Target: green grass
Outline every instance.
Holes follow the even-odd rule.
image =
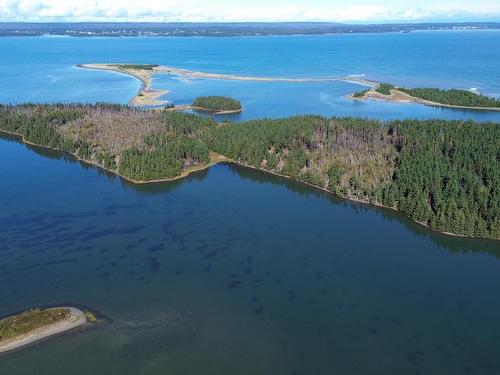
[[[203,108],[208,110],[217,111],[224,111],[241,110],[241,103],[237,100],[229,97],[219,96],[204,96],[202,97],[197,97],[193,103],[193,106]]]
[[[70,309],[65,309],[57,308],[55,309],[48,309],[44,310],[38,309],[34,309],[28,310],[20,314],[0,320],[0,342],[28,333],[38,328],[67,319],[70,315]]]
[[[381,83],[377,89],[375,90],[379,93],[385,95],[389,95],[391,94],[391,90],[394,89],[394,86],[390,84],[385,83]]]

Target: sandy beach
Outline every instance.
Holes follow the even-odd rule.
[[[167,90],[157,90],[151,88],[152,78],[155,74],[168,74],[193,78],[212,79],[238,81],[267,82],[311,83],[318,82],[331,82],[340,81],[354,83],[373,88],[378,86],[378,82],[367,80],[358,76],[330,77],[309,77],[303,78],[269,77],[245,76],[209,73],[159,65],[154,67],[150,70],[142,69],[123,68],[127,64],[112,63],[97,63],[93,64],[82,64],[77,66],[83,68],[112,71],[130,75],[135,77],[142,82],[141,88],[135,97],[130,100],[129,104],[137,106],[159,106],[169,103],[158,98],[170,92]],[[173,108],[171,110],[183,110],[192,109],[205,111],[208,109],[202,108],[197,108],[187,104]],[[214,114],[225,114],[236,113],[241,110],[236,111],[225,111],[217,112]]]
[[[89,69],[104,70],[116,72],[133,76],[141,81],[141,87],[138,93],[128,103],[135,106],[159,106],[169,103],[166,101],[158,99],[169,92],[168,90],[157,90],[151,88],[152,80],[153,75],[158,72],[156,67],[151,70],[139,69],[123,68],[119,66],[124,64],[81,64],[77,67]]]
[[[73,307],[60,307],[62,308],[70,310],[70,318],[65,320],[41,327],[28,333],[0,343],[0,354],[19,349],[50,337],[69,331],[86,324],[87,323],[87,319],[83,311]]]

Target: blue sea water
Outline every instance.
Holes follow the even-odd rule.
[[[5,136],[0,141],[0,316],[35,306],[69,304],[89,306],[112,319],[112,323],[90,331],[69,334],[0,358],[0,374],[90,374],[226,374],[461,375],[496,375],[500,373],[500,267],[498,242],[450,237],[427,230],[394,211],[346,201],[295,182],[237,166],[219,165],[172,183],[135,186],[58,153],[26,146]],[[319,76],[363,73],[374,79],[415,86],[474,87],[492,95],[499,94],[500,32],[443,32],[402,34],[245,38],[1,38],[0,75],[0,102],[109,101],[126,103],[140,85],[135,79],[120,74],[78,69],[75,64],[107,61],[157,63],[210,72],[273,76]],[[182,104],[201,94],[233,94],[241,98],[246,110],[237,119],[311,112],[381,118],[407,117],[449,117],[497,120],[492,114],[375,102],[353,103],[342,97],[352,86],[346,83],[298,85],[264,84],[206,80],[184,80],[168,76],[157,76],[155,85],[173,90],[166,97]]]
[[[111,72],[94,71],[77,68],[77,64],[106,62],[153,63],[214,73],[277,77],[334,77],[361,74],[370,79],[413,87],[426,86],[446,88],[475,88],[485,94],[500,98],[500,80],[498,76],[500,57],[500,31],[443,31],[430,32],[312,36],[287,36],[224,38],[71,38],[9,37],[0,39],[0,46],[5,53],[0,56],[0,74],[2,78],[0,89],[0,103],[39,102],[86,102],[109,101],[125,103],[134,96],[140,85],[136,79]],[[199,94],[230,95],[240,99],[245,109],[241,115],[230,118],[236,120],[310,113],[327,115],[372,117],[382,119],[403,118],[434,118],[475,119],[479,121],[499,121],[500,113],[432,108],[416,104],[401,104],[366,101],[361,103],[348,100],[344,97],[364,87],[339,81],[319,84],[237,82],[201,79],[189,79],[158,75],[154,83],[154,87],[171,90],[165,99],[180,104],[190,103]]]

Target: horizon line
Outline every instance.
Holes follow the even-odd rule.
[[[417,20],[413,21],[395,20],[373,21],[321,21],[317,20],[305,21],[296,21],[292,20],[288,21],[206,21],[99,21],[95,20],[91,21],[62,21],[10,21],[0,20],[0,23],[21,24],[89,24],[93,23],[98,24],[317,24],[340,25],[395,25],[399,24],[408,25],[431,24],[500,24],[500,19],[498,20],[485,20],[445,21]]]

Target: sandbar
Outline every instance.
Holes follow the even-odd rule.
[[[68,309],[70,312],[70,317],[67,319],[40,327],[28,333],[0,342],[0,354],[20,349],[27,346],[56,335],[64,333],[87,324],[87,319],[84,312],[74,307],[57,307],[60,309]]]

